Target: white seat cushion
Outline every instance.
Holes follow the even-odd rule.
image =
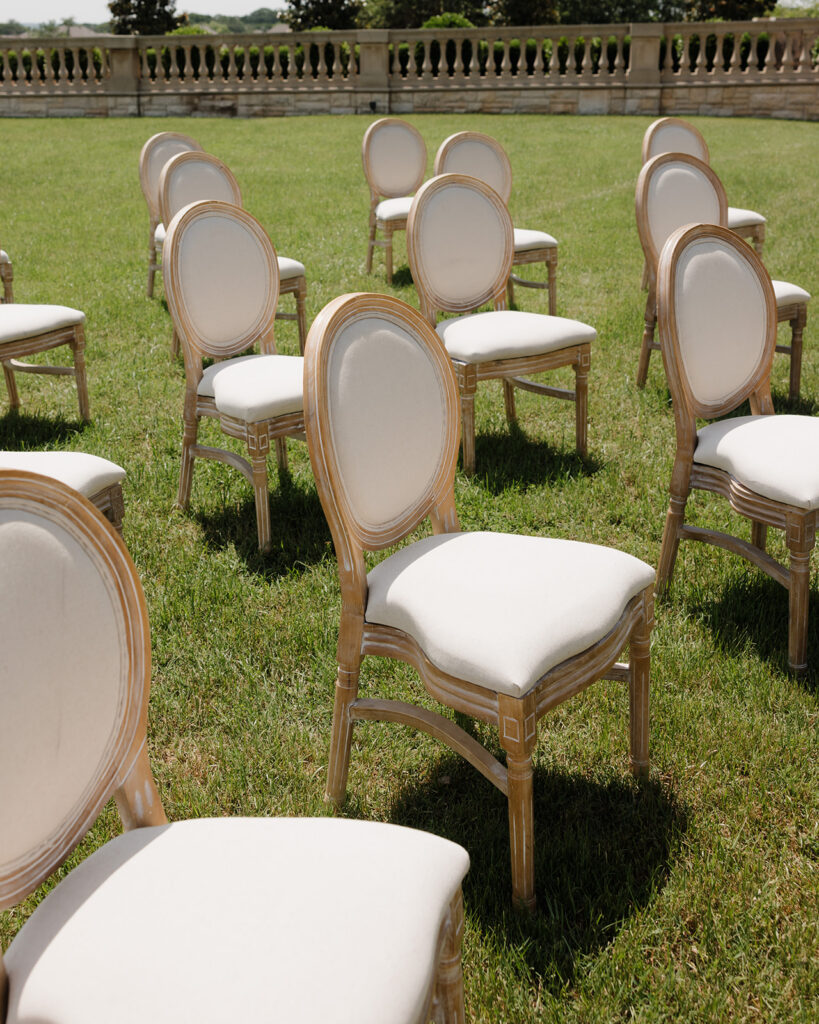
[[[38,451],[32,452],[0,451],[0,468],[34,472],[60,481],[89,498],[106,488],[122,481],[126,474],[124,469],[116,464],[98,456],[77,452],[50,451],[44,452]]]
[[[478,532],[427,537],[400,550],[375,567],[368,575],[367,621],[392,626],[413,636],[435,666],[454,676],[498,692],[519,696],[526,694],[545,673],[567,659],[588,649],[615,626],[630,599],[654,581],[654,569],[637,559],[616,549],[560,539]]]
[[[413,198],[412,196],[407,196],[383,200],[376,207],[376,216],[378,220],[383,221],[402,220],[408,217]]]
[[[305,276],[305,267],[301,262],[284,256],[278,256],[277,258],[280,280],[288,280],[300,277]]]
[[[811,297],[809,292],[791,283],[777,280],[772,280],[777,306],[779,308],[797,303],[805,303],[809,301]]]
[[[154,233],[154,238],[155,246],[161,249],[165,239],[166,233],[166,229],[163,223],[161,221],[157,226]]]
[[[699,430],[694,459],[697,463],[722,469],[756,493],[804,509],[819,509],[819,460],[815,457],[819,449],[819,418],[793,415],[768,415],[739,417],[708,424]]]
[[[336,819],[235,819],[190,820],[160,827],[136,829],[114,839],[80,864],[49,894],[11,944],[5,958],[10,980],[9,1024],[38,1021],[54,1024],[202,1024],[294,1022],[301,1024],[405,1024],[419,1021],[434,980],[439,927],[468,867],[468,855],[460,846],[423,832],[378,823]]]
[[[303,358],[283,355],[249,355],[213,364],[205,370],[197,390],[199,395],[214,398],[218,411],[249,423],[258,422],[281,415],[301,411],[303,407]]]
[[[728,207],[727,212],[727,225],[730,229],[735,230],[739,228],[766,224],[766,218],[760,214],[754,211],[740,208]]]
[[[66,306],[32,304],[8,303],[0,306],[0,344],[32,338],[65,327],[81,325],[85,323],[85,313]]]
[[[545,248],[557,248],[558,242],[553,236],[541,231],[514,228],[514,252],[516,253]]]
[[[9,263],[10,259],[8,255],[4,250],[0,249],[0,263]]]
[[[436,329],[452,359],[473,363],[546,353],[594,341],[598,334],[593,327],[572,319],[513,310],[500,310],[474,314],[470,314],[441,321]]]

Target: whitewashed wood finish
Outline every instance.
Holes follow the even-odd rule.
[[[344,801],[353,731],[356,720],[386,720],[411,725],[441,740],[475,767],[508,798],[513,899],[523,907],[534,908],[532,754],[536,744],[538,719],[547,711],[602,677],[629,682],[631,769],[638,776],[648,772],[649,637],[653,622],[653,587],[648,587],[629,602],[616,626],[596,645],[550,670],[521,698],[507,696],[451,675],[433,664],[416,640],[400,629],[365,621],[368,591],[364,551],[379,550],[402,541],[428,516],[435,534],[460,532],[453,487],[457,456],[458,426],[458,393],[450,362],[438,336],[425,319],[402,301],[383,294],[344,295],[328,304],[310,327],[305,358],[305,413],[307,440],[319,495],[332,533],[338,564],[342,601],[338,646],[338,667],[326,797],[336,805]],[[326,398],[329,361],[334,341],[349,323],[374,316],[396,323],[422,341],[436,368],[445,402],[446,422],[440,463],[429,487],[405,515],[375,532],[355,519],[346,495],[334,445]],[[447,706],[497,727],[507,763],[502,765],[464,729],[438,713],[401,702],[359,698],[358,685],[362,659],[369,654],[405,661],[416,669],[428,693]],[[617,657],[628,643],[631,657],[630,665],[618,664]]]
[[[385,264],[386,280],[388,284],[392,284],[393,268],[393,253],[392,240],[394,232],[406,230],[406,219],[382,220],[376,216],[376,207],[382,198],[398,198],[403,195],[404,191],[379,191],[373,181],[378,169],[373,161],[372,144],[377,134],[384,129],[400,127],[414,137],[426,155],[425,144],[420,134],[414,126],[397,118],[382,118],[370,125],[365,132],[362,144],[362,159],[365,177],[370,191],[370,202],[366,264],[367,274],[372,272],[373,251],[376,246],[385,250]],[[422,183],[425,171],[425,157],[422,165],[420,161],[410,193],[414,192]],[[376,238],[379,230],[384,235],[383,239]]]
[[[82,323],[55,329],[14,341],[0,344],[0,355],[11,409],[18,409],[21,404],[14,373],[30,373],[57,376],[71,376],[76,380],[80,419],[85,422],[90,421],[90,411],[85,362],[85,336],[84,327]],[[71,349],[73,366],[57,366],[25,363],[24,357],[51,350],[66,345]]]
[[[727,196],[720,180],[709,164],[689,155],[678,153],[664,153],[650,159],[644,164],[637,181],[635,199],[637,227],[645,259],[644,265],[648,292],[644,315],[644,327],[638,364],[637,387],[645,387],[651,351],[661,348],[654,336],[657,319],[657,263],[660,255],[653,240],[648,209],[649,192],[653,180],[670,164],[680,163],[689,165],[707,178],[719,203],[721,225],[727,227]],[[807,302],[798,302],[776,308],[777,323],[787,322],[791,328],[791,345],[776,345],[776,351],[790,355],[789,399],[796,400],[800,393],[803,334],[807,319]]]
[[[139,173],[140,183],[148,208],[149,220],[148,271],[146,293],[149,298],[153,296],[155,275],[159,266],[159,258],[161,254],[157,251],[155,234],[158,226],[162,222],[159,209],[159,180],[161,168],[157,171],[154,167],[153,155],[159,147],[167,151],[167,160],[181,152],[194,151],[202,151],[200,144],[192,138],[182,133],[172,132],[160,132],[150,137],[144,144],[140,152],[139,163]]]
[[[502,145],[494,138],[483,133],[471,131],[462,131],[452,135],[443,141],[436,154],[434,165],[434,175],[459,171],[456,159],[457,149],[464,144],[485,146],[493,155],[498,167],[503,184],[501,188],[496,188],[507,206],[511,195],[513,175],[510,161]],[[542,263],[546,266],[547,282],[527,280],[511,272],[507,282],[507,298],[510,305],[514,302],[514,284],[522,287],[548,290],[548,310],[550,315],[556,315],[556,278],[558,258],[557,246],[528,249],[522,252],[513,252],[513,267]],[[478,168],[464,172],[481,178]]]
[[[3,294],[2,301],[6,303],[13,303],[14,299],[13,290],[13,265],[11,259],[0,259],[0,278],[3,288]]]
[[[717,419],[729,414],[748,399],[753,415],[774,414],[770,390],[770,373],[776,340],[776,304],[769,276],[757,254],[726,227],[711,225],[693,225],[676,230],[668,240],[659,261],[657,291],[661,350],[673,403],[676,431],[676,450],[670,485],[670,502],[665,524],[657,573],[657,589],[659,593],[670,584],[680,540],[691,539],[716,545],[746,558],[789,591],[788,661],[793,672],[804,672],[807,667],[807,639],[810,556],[814,546],[819,512],[797,508],[756,493],[726,471],[696,463],[697,419]],[[674,291],[677,266],[687,247],[703,239],[718,239],[728,244],[753,269],[765,297],[766,322],[764,350],[756,370],[743,387],[729,394],[723,401],[706,405],[696,399],[687,380],[680,349],[677,321],[677,302]],[[686,503],[692,488],[724,495],[734,510],[752,522],[751,543],[718,531],[685,525]],[[789,552],[789,568],[777,563],[765,550],[767,526],[782,529]]]
[[[418,291],[422,313],[434,328],[440,311],[462,314],[471,312],[490,301],[496,310],[506,309],[506,290],[513,259],[513,228],[506,204],[498,194],[481,180],[460,174],[438,175],[419,189],[408,219],[407,245],[411,271]],[[436,284],[426,268],[417,224],[420,220],[419,209],[442,189],[465,186],[477,190],[508,224],[504,245],[503,268],[494,284],[467,304],[451,302],[437,290]],[[591,353],[590,344],[584,343],[546,353],[475,363],[452,359],[461,397],[463,460],[464,473],[471,476],[475,470],[475,438],[474,403],[478,382],[497,378],[503,381],[505,409],[509,423],[517,420],[514,391],[518,388],[546,396],[571,401],[575,404],[576,451],[582,456],[587,455],[588,381]],[[572,367],[575,375],[575,390],[561,389],[530,380],[523,375],[545,372],[567,366]],[[453,247],[457,247],[459,240],[453,239]]]
[[[182,206],[172,204],[170,197],[173,192],[174,180],[178,174],[184,174],[188,166],[197,162],[207,164],[218,171],[233,194],[232,202],[239,207],[243,206],[241,190],[235,175],[223,162],[213,155],[200,150],[180,153],[170,159],[163,168],[159,180],[159,209],[161,222],[168,225]],[[276,309],[276,319],[297,322],[300,352],[303,354],[306,337],[306,304],[307,284],[305,274],[279,281],[279,294],[291,294],[295,297],[296,313],[288,313]],[[179,340],[174,330],[171,346],[172,355],[176,355],[179,350]],[[207,195],[192,196],[188,201],[215,198]]]
[[[304,419],[302,412],[291,413],[252,423],[219,412],[213,398],[198,395],[197,390],[203,374],[203,358],[223,359],[245,352],[257,344],[262,354],[275,354],[274,326],[278,289],[278,265],[272,242],[258,221],[241,208],[217,201],[202,201],[186,206],[172,221],[166,237],[163,272],[166,295],[175,330],[181,341],[186,377],[181,465],[177,504],[182,510],[189,507],[195,458],[206,458],[225,463],[240,471],[254,488],[259,549],[264,551],[269,547],[271,534],[267,460],[273,442],[280,474],[287,471],[286,437],[303,437]],[[267,255],[271,288],[267,303],[269,314],[251,333],[246,333],[216,350],[198,333],[186,309],[181,286],[179,248],[183,234],[190,224],[211,213],[236,219],[258,239]],[[197,443],[199,423],[202,416],[218,418],[223,432],[242,441],[247,447],[249,459],[245,459],[230,451]]]
[[[0,470],[0,510],[16,509],[48,518],[67,530],[105,575],[107,586],[121,612],[124,628],[125,693],[118,712],[118,728],[108,760],[99,766],[84,803],[51,842],[35,850],[23,861],[15,863],[12,870],[0,870],[0,910],[15,906],[42,883],[67,859],[113,795],[125,830],[168,823],[152,773],[147,751],[147,718],[151,676],[150,628],[144,592],[136,569],[119,535],[112,531],[98,511],[76,491],[49,478],[21,471]],[[422,1021],[433,1020],[442,1024],[461,1024],[465,1022],[461,952],[464,923],[462,891],[458,889],[450,902],[438,935],[437,969]],[[5,1021],[8,997],[8,977],[0,949],[0,1022]],[[295,878],[298,874],[298,865],[293,865]],[[119,920],[110,926],[122,926]]]

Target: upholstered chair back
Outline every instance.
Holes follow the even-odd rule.
[[[275,250],[265,230],[249,213],[228,203],[206,199],[184,207],[171,221],[163,250],[163,274],[168,305],[177,331],[182,341],[186,363],[200,361],[203,357],[226,358],[246,350],[258,341],[272,347],[275,311],[279,292],[279,275]]]
[[[159,204],[161,220],[167,226],[179,210],[192,202],[209,199],[218,200],[238,206],[242,206],[242,197],[238,182],[228,167],[212,154],[195,151],[178,154],[166,163],[160,175],[159,188]]]
[[[423,312],[429,319],[432,311],[466,312],[492,301],[502,306],[513,257],[513,227],[506,205],[496,191],[479,179],[464,175],[446,174],[429,179],[415,196],[407,223],[407,244],[410,268],[419,293]]]
[[[676,153],[665,153],[653,158],[644,165],[638,178],[636,193],[636,207],[638,228],[651,278],[666,239],[680,226],[691,223],[725,224],[727,219],[727,202],[724,189],[719,179],[709,166],[696,158]]]
[[[3,781],[0,803],[0,909],[12,906],[50,875],[76,845],[133,766],[144,747],[150,676],[150,645],[146,605],[138,575],[119,536],[88,501],[57,480],[15,470],[0,470],[0,624],[2,653],[0,667],[0,777]]]
[[[692,156],[706,163],[710,162],[709,150],[701,133],[691,124],[681,119],[673,117],[666,117],[654,121],[645,132],[642,149],[642,157],[643,163],[656,156],[665,153],[679,153]]]
[[[767,384],[776,341],[776,301],[769,276],[758,256],[741,238],[724,227],[702,224],[685,226],[672,233],[662,251],[659,265],[657,301],[662,354],[675,406],[685,404],[696,417],[711,418],[726,414]]]
[[[362,157],[365,175],[372,191],[376,195],[392,198],[413,194],[422,182],[426,171],[426,146],[419,132],[409,123],[397,118],[383,118],[371,124],[365,132],[362,148]]]
[[[306,343],[304,397],[307,440],[318,488],[333,533],[340,565],[350,541],[366,549],[380,549],[400,540],[446,498],[451,498],[460,430],[458,394],[451,363],[437,335],[416,310],[400,300],[380,294],[345,295],[326,306],[312,326]]]
[[[512,186],[512,170],[507,154],[501,145],[492,137],[479,132],[463,131],[452,135],[445,139],[437,151],[434,165],[434,174],[455,173],[473,176],[480,179],[490,186],[508,203]]]
[[[139,161],[139,173],[141,187],[153,219],[159,222],[159,181],[161,173],[168,160],[182,152],[202,151],[202,147],[193,139],[181,133],[171,132],[160,132],[148,139],[142,148]]]

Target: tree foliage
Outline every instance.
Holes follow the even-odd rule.
[[[287,9],[283,15],[283,19],[293,31],[307,31],[314,28],[321,27],[332,30],[345,30],[355,27],[361,4],[358,0],[287,0]]]
[[[461,15],[469,20],[474,26],[485,26],[488,22],[488,5],[478,0],[366,0],[358,20],[363,26],[373,28],[418,28],[431,18],[451,14]]]
[[[175,0],[110,0],[108,6],[112,16],[112,30],[115,34],[126,35],[138,34],[143,35],[166,34],[179,26],[181,19],[175,14]]]

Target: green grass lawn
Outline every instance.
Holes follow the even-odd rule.
[[[627,695],[622,684],[600,682],[541,722],[535,772],[537,916],[511,912],[506,800],[489,783],[432,739],[391,724],[358,724],[345,814],[428,829],[464,844],[473,862],[465,884],[464,968],[468,1019],[478,1022],[579,1021],[815,1021],[819,1015],[819,772],[817,765],[819,600],[813,575],[808,675],[798,680],[787,673],[787,592],[725,551],[683,544],[670,596],[657,604],[652,667],[651,782],[639,790],[627,769]],[[125,539],[144,580],[152,623],[154,668],[149,728],[151,760],[170,819],[206,815],[323,815],[339,605],[335,559],[303,443],[290,442],[291,476],[280,483],[271,464],[273,550],[258,555],[252,491],[237,471],[198,461],[189,513],[175,512],[185,372],[169,353],[171,327],[159,279],[154,300],[145,298],[148,217],[136,174],[140,146],[155,131],[189,132],[234,170],[248,208],[266,226],[279,252],[307,265],[309,319],[340,292],[386,289],[380,251],[371,277],[364,273],[368,200],[359,154],[367,117],[252,120],[3,120],[3,185],[0,194],[0,243],[14,258],[16,301],[70,304],[86,311],[92,424],[80,426],[71,382],[28,376],[20,379],[22,414],[10,416],[0,395],[0,447],[80,449],[109,457],[127,468]],[[430,171],[438,143],[461,128],[488,131],[506,146],[515,174],[510,210],[517,225],[548,230],[559,239],[558,312],[594,324],[600,337],[591,354],[589,459],[575,457],[572,406],[518,393],[520,430],[509,433],[498,382],[480,387],[477,405],[477,476],[456,478],[456,497],[463,528],[552,535],[615,545],[656,565],[674,449],[673,417],[659,353],[654,354],[645,391],[634,387],[644,302],[633,199],[646,118],[431,116],[410,117],[427,141]],[[698,118],[732,205],[760,210],[769,218],[765,259],[772,275],[819,293],[817,124]],[[772,373],[776,408],[815,415],[819,390],[817,310],[810,311],[800,403],[787,403],[787,357],[777,355]],[[362,673],[363,693],[427,700],[412,669],[371,658]],[[691,503],[703,525],[731,524],[727,503],[701,495]],[[399,235],[393,293],[418,305]],[[71,863],[120,829],[112,805]],[[37,902],[0,916],[0,941],[5,947]],[[546,292],[518,291],[519,308],[546,313]],[[277,334],[281,352],[297,352],[296,324],[283,322]],[[493,731],[479,725],[476,733],[497,753]]]

